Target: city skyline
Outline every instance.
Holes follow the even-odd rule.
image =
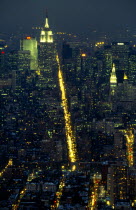
[[[58,19],[49,10],[49,23],[46,9],[44,17],[38,10],[33,10],[36,0],[30,11],[35,11],[39,18],[28,21],[25,29],[28,34],[31,29],[30,24],[41,23],[40,27],[34,27],[36,37],[31,36],[31,32],[28,37],[21,27],[31,13],[27,14],[26,8],[30,10],[29,5],[32,1],[28,0],[28,4],[24,4],[22,8],[22,21],[16,16],[17,21],[20,22],[20,28],[2,42],[3,27],[0,39],[0,98],[1,102],[0,129],[0,196],[0,209],[19,210],[31,209],[40,210],[44,209],[51,210],[106,210],[119,209],[132,210],[136,209],[136,39],[135,32],[128,29],[121,33],[113,32],[108,36],[104,33],[94,32],[94,40],[86,37],[87,31],[86,23],[83,31],[83,23],[85,19],[84,14],[86,6],[82,9],[80,27],[75,28],[76,32],[82,29],[82,33],[78,34],[59,32],[57,24]],[[73,14],[78,18],[76,11],[80,11],[80,7],[68,16],[60,13],[58,17],[70,18],[68,22],[74,30],[75,21]],[[60,24],[61,30],[64,22],[68,31],[70,27],[64,19]],[[120,40],[115,39],[116,33]],[[108,9],[108,4],[102,10]],[[4,23],[7,27],[10,32],[10,27]],[[58,32],[54,28],[54,22]]]

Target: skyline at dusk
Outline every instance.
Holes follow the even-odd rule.
[[[104,0],[64,1],[60,0],[40,1],[36,0],[10,1],[5,0],[1,3],[0,16],[0,107],[0,209],[13,210],[119,210],[136,210],[136,30],[135,21],[136,17],[135,10],[136,3],[132,0],[131,2],[119,0],[110,1]]]

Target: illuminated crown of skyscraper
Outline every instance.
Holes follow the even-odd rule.
[[[116,84],[115,85],[117,84],[117,79],[115,69],[115,64],[113,62],[112,72],[111,73],[110,80],[110,84],[112,85]]]
[[[40,40],[41,43],[53,43],[53,34],[51,30],[50,29],[49,25],[48,16],[47,12],[46,11],[45,25],[42,29],[41,31]]]
[[[122,79],[126,80],[129,78],[127,76],[124,72],[124,78]]]

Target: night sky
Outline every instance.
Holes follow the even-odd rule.
[[[0,0],[0,26],[1,32],[11,33],[16,31],[19,27],[23,27],[23,31],[29,31],[34,26],[42,26],[44,22],[45,12],[46,8],[48,9],[49,17],[49,22],[52,29],[56,31],[62,31],[78,33],[93,29],[108,31],[113,31],[123,25],[129,26],[132,28],[136,28],[136,0]]]

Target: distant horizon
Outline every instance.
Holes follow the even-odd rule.
[[[57,30],[57,28],[50,27],[53,32],[53,34],[56,34],[60,32],[64,33],[69,34],[80,36],[88,37],[90,39],[92,35],[96,35],[94,34],[100,35],[105,33],[105,35],[109,36],[118,36],[120,32],[124,32],[124,33],[120,35],[128,35],[135,36],[132,38],[136,38],[136,27],[134,28],[130,28],[129,26],[125,26],[125,25],[113,31],[106,31],[106,30],[94,27],[95,28],[91,27],[90,26],[90,30],[89,27],[85,32],[71,31]],[[29,30],[25,30],[24,28],[20,26],[16,30],[11,32],[7,31],[1,31],[0,36],[0,40],[2,36],[7,36],[16,35],[14,34],[18,35],[18,33],[27,35],[31,35],[35,32],[34,31],[36,32],[36,30],[40,32],[40,29],[36,29],[36,27],[38,28],[42,28],[42,26],[32,26]]]
[[[123,27],[124,28],[129,27],[133,30],[136,30],[135,22],[136,16],[135,10],[136,6],[136,1],[132,0],[129,2],[126,0],[122,1],[114,0],[115,1],[103,0],[104,1],[96,0],[87,0],[83,1],[79,0],[72,1],[72,0],[67,1],[59,0],[57,2],[54,0],[40,0],[40,2],[37,0],[17,1],[19,0],[10,1],[6,0],[1,2],[0,13],[0,26],[1,30],[5,33],[15,33],[20,27],[23,28],[24,33],[31,31],[31,27],[41,27],[44,23],[46,7],[48,9],[49,23],[50,26],[53,31],[59,31],[71,33],[90,33],[90,30],[97,30],[111,33]]]

